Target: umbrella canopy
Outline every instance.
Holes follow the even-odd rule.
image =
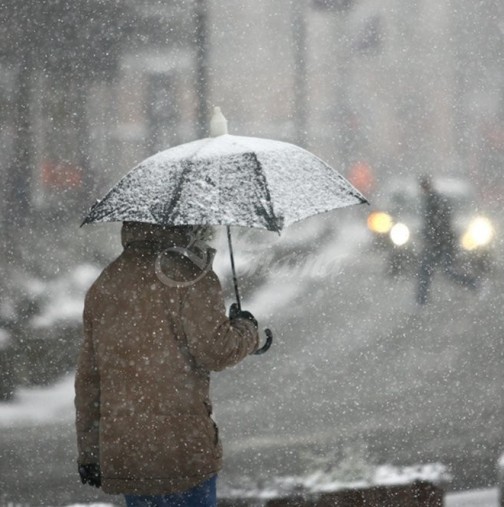
[[[346,206],[367,202],[364,196],[334,169],[313,154],[293,144],[272,140],[224,134],[191,142],[168,149],[146,159],[125,176],[99,201],[95,203],[83,223],[119,221],[133,221],[164,225],[233,225],[265,229],[280,232],[284,227],[310,216]]]
[[[258,228],[279,232],[285,227],[310,216],[346,206],[368,202],[364,196],[334,169],[313,154],[295,145],[273,140],[227,135],[227,121],[216,107],[211,123],[211,137],[177,146],[147,158],[119,181],[104,197],[93,205],[83,223],[122,221],[140,222],[169,226],[196,225],[226,225],[227,229],[237,308],[241,310],[241,305],[232,248],[230,225]],[[270,348],[273,337],[271,331],[266,329],[267,342],[255,354],[262,354]]]

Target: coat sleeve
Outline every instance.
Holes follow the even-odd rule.
[[[257,349],[259,340],[257,329],[248,319],[235,319],[232,323],[225,314],[224,300],[220,283],[215,273],[210,272],[199,282],[189,288],[182,303],[181,317],[189,351],[199,366],[212,371],[219,371],[236,364]]]
[[[75,382],[75,392],[76,426],[79,464],[90,464],[99,463],[99,434],[100,412],[100,379],[92,337],[92,319],[87,295],[84,311],[84,338],[79,354]]]

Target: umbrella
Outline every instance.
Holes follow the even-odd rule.
[[[93,205],[83,223],[131,221],[173,226],[190,225],[227,225],[233,275],[238,307],[241,307],[232,249],[230,225],[264,229],[279,233],[287,226],[308,217],[338,208],[367,202],[366,198],[333,168],[313,154],[293,144],[269,139],[228,135],[227,123],[219,108],[215,108],[211,124],[211,136],[167,149],[144,160],[123,177],[104,197]]]

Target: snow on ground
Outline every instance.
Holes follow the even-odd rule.
[[[260,314],[272,313],[273,309],[279,306],[284,306],[306,290],[306,286],[315,279],[328,281],[330,277],[339,275],[345,261],[361,249],[368,239],[367,230],[354,222],[346,222],[341,224],[342,228],[339,235],[324,243],[317,251],[316,255],[309,255],[294,266],[282,265],[270,269],[271,274],[266,284],[261,289],[257,295],[250,303],[250,308]],[[293,243],[292,235],[287,235],[285,239],[286,244]],[[295,243],[289,246],[292,251],[296,251]],[[313,241],[317,241],[317,235],[313,234]],[[301,244],[307,244],[303,237]],[[302,235],[303,231],[299,229],[299,234]],[[312,229],[308,225],[305,229]]]
[[[426,481],[443,486],[449,483],[451,477],[444,465],[436,463],[421,465],[401,467],[389,465],[368,466],[369,470],[369,476],[353,480],[344,479],[340,470],[336,467],[333,471],[325,472],[321,470],[317,470],[302,477],[289,476],[275,478],[258,488],[237,489],[237,488],[226,491],[225,497],[266,499],[284,497],[294,492],[305,491],[311,493],[325,493],[338,491],[346,489],[357,489],[375,486],[408,485],[418,481]]]
[[[47,300],[42,309],[41,313],[33,318],[31,323],[34,328],[48,328],[60,321],[69,320],[80,321],[82,317],[83,306],[84,302],[84,294],[100,273],[100,269],[96,266],[88,264],[83,264],[76,267],[73,271],[44,284],[36,280],[32,281],[32,290],[37,293],[45,293]]]
[[[114,504],[95,503],[91,504],[73,504],[66,507],[115,507]]]
[[[326,280],[339,275],[346,260],[365,248],[369,241],[368,229],[359,222],[347,219],[340,222],[338,234],[330,236],[326,220],[308,220],[289,227],[280,237],[274,233],[266,232],[256,236],[241,235],[236,233],[233,237],[233,247],[239,284],[241,278],[253,278],[266,271],[267,275],[265,282],[253,298],[245,302],[247,309],[262,319],[268,319],[279,307],[285,307],[301,293],[306,290],[306,286],[315,279]],[[222,234],[216,239],[217,255],[214,262],[214,269],[221,279],[231,279],[230,263],[226,236]],[[295,264],[291,262],[296,254],[305,249],[312,243],[314,251],[295,257]],[[285,251],[285,256],[278,258],[274,255],[275,250]]]
[[[59,422],[74,419],[74,413],[73,403],[74,397],[74,374],[66,376],[52,386],[46,387],[41,387],[19,388],[13,401],[4,403],[0,403],[0,427],[28,426],[34,424],[49,424],[53,422]]]

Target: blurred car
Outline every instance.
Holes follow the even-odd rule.
[[[421,191],[418,181],[414,179],[397,179],[380,191],[377,197],[375,209],[368,215],[367,224],[373,236],[374,245],[387,253],[387,266],[389,274],[396,275],[416,271],[422,246],[423,205]],[[433,182],[435,188],[449,202],[452,213],[452,226],[457,238],[457,262],[470,273],[477,275],[488,273],[492,265],[495,230],[493,222],[478,210],[476,195],[473,187],[468,181],[457,178],[435,178]]]

